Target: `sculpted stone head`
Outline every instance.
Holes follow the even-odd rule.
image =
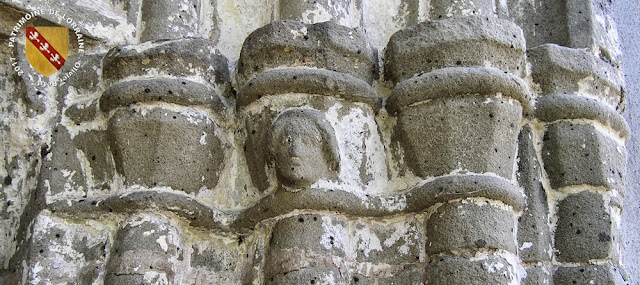
[[[319,111],[307,109],[291,109],[282,113],[272,124],[268,141],[268,149],[271,165],[275,167],[278,179],[284,186],[303,187],[311,185],[320,178],[330,176],[339,170],[339,156],[334,131],[330,124],[326,121]]]

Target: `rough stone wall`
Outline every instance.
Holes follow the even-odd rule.
[[[0,2],[0,88],[2,160],[0,164],[0,284],[590,284],[628,284],[638,281],[625,272],[620,247],[629,127],[622,115],[626,101],[617,33],[609,1],[576,0],[490,1],[327,0],[309,1],[261,0],[150,0],[85,2],[4,0]],[[29,20],[27,26],[65,25],[83,32],[83,46],[70,31],[71,54],[62,70],[47,79],[27,70],[24,29],[11,33],[19,20],[38,8],[59,10],[59,16],[44,13]],[[49,85],[70,72],[63,85]],[[7,46],[12,37],[18,38],[15,48]]]

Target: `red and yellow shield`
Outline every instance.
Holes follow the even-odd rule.
[[[64,27],[26,27],[26,43],[25,47],[26,51],[26,56],[31,66],[38,72],[43,75],[48,77],[56,72],[63,66],[68,55],[68,28]]]

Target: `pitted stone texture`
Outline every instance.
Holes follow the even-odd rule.
[[[576,0],[567,0],[566,5],[569,47],[588,50],[598,56],[603,60],[615,66],[619,65],[621,58],[617,28],[612,16],[611,1],[601,0],[582,1]]]
[[[521,131],[519,138],[518,170],[517,174],[518,182],[525,190],[526,202],[525,208],[518,220],[518,240],[519,256],[523,262],[538,262],[551,261],[552,247],[548,213],[549,209],[546,192],[542,184],[542,174],[541,166],[538,160],[533,138],[535,135],[530,125],[526,125]]]
[[[569,46],[568,20],[567,16],[566,1],[531,0],[513,0],[508,2],[509,18],[522,28],[529,48],[548,43],[552,43],[564,46]]]
[[[304,214],[282,219],[273,227],[271,241],[268,247],[265,269],[265,276],[270,277],[282,273],[307,267],[318,267],[333,266],[332,257],[345,257],[347,252],[349,228],[347,222],[339,218],[324,215]]]
[[[331,268],[304,268],[302,269],[277,275],[269,278],[265,278],[265,284],[336,284],[346,284],[347,280],[341,274],[337,269]]]
[[[419,261],[421,237],[415,220],[411,218],[405,220],[383,223],[372,221],[368,223],[362,222],[358,222],[354,225],[352,237],[356,251],[356,261],[361,262],[392,264],[401,264],[414,263]]]
[[[553,283],[556,285],[590,284],[616,285],[627,284],[618,268],[609,264],[603,265],[589,265],[573,267],[561,267],[557,269],[553,277]]]
[[[184,251],[184,243],[181,231],[172,224],[169,218],[152,214],[141,214],[124,221],[117,231],[107,266],[104,284],[133,284],[128,282],[134,281],[138,284],[155,284],[163,280],[169,283],[181,283],[180,269],[185,266]]]
[[[382,100],[372,87],[367,83],[351,75],[328,70],[316,69],[301,69],[292,68],[288,69],[277,69],[265,71],[247,82],[243,88],[239,91],[237,104],[240,108],[248,105],[269,95],[277,95],[291,93],[299,93],[312,95],[329,96],[350,101],[367,103],[375,110],[381,109],[382,104]]]
[[[250,283],[247,278],[251,275],[247,273],[252,270],[253,258],[251,249],[253,242],[250,236],[235,235],[231,235],[224,237],[212,234],[203,237],[198,237],[197,241],[191,245],[190,266],[189,274],[184,278],[190,281],[182,283],[185,284],[245,284]]]
[[[328,0],[304,0],[302,1],[283,1],[279,3],[279,15],[281,20],[289,20],[300,21],[309,24],[313,24],[328,21],[332,21],[344,26],[353,27],[358,27],[362,25],[362,0],[340,0],[336,1]]]
[[[549,285],[553,284],[553,280],[551,275],[544,269],[538,266],[533,266],[526,269],[527,276],[522,280],[522,285]]]
[[[431,7],[430,12],[430,19],[437,19],[459,17],[479,15],[486,16],[494,16],[496,13],[496,1],[485,0],[475,1],[470,0],[456,1],[454,2],[446,0],[435,0],[430,3]]]
[[[612,253],[615,237],[612,232],[612,222],[611,217],[607,211],[605,203],[601,194],[592,192],[585,191],[577,194],[572,194],[568,196],[558,204],[557,219],[558,217],[555,233],[555,245],[557,252],[557,259],[562,262],[588,262],[593,259],[603,259],[610,258]]]
[[[480,201],[463,200],[444,204],[428,217],[425,224],[426,230],[426,253],[429,255],[461,249],[481,249],[485,248],[494,249],[502,249],[516,254],[515,233],[515,216],[512,211],[501,209],[486,202]]]
[[[98,190],[106,190],[110,188],[110,184],[113,180],[115,170],[113,158],[112,154],[109,150],[108,144],[106,140],[106,132],[102,130],[89,130],[91,131],[80,132],[73,138],[73,142],[77,149],[75,155],[80,160],[83,167],[84,176],[92,179],[87,179],[87,187]]]
[[[77,149],[67,128],[61,125],[59,125],[52,130],[51,146],[43,149],[41,153],[43,161],[41,169],[39,187],[45,191],[47,197],[58,196],[68,196],[68,194],[75,196],[81,196],[85,195],[88,188],[84,170],[80,161],[77,155]],[[63,198],[68,199],[68,197]]]
[[[501,285],[514,284],[511,282],[517,282],[516,278],[513,274],[513,267],[505,259],[495,256],[490,256],[477,260],[472,260],[461,257],[436,257],[436,260],[425,267],[425,278],[429,283],[427,284],[444,285],[489,284],[503,284]]]
[[[553,44],[545,44],[529,50],[527,56],[532,67],[531,71],[534,82],[540,85],[543,94],[565,93],[570,94],[585,94],[594,96],[604,103],[615,109],[622,112],[623,96],[623,79],[619,70],[586,51],[564,47]]]
[[[182,78],[155,78],[151,79],[132,80],[116,83],[105,90],[100,99],[100,107],[102,111],[107,112],[119,107],[123,107],[138,103],[150,103],[163,102],[186,106],[203,106],[212,110],[217,114],[222,114],[227,111],[228,107],[226,103],[219,95],[215,89],[203,84]]]
[[[535,117],[540,120],[546,122],[552,122],[558,120],[569,120],[584,119],[597,121],[614,130],[611,130],[626,141],[630,138],[630,130],[624,118],[615,110],[596,99],[580,96],[565,94],[555,94],[551,95],[546,95],[539,98],[536,103]]]
[[[228,146],[222,142],[217,133],[215,124],[207,115],[190,111],[181,113],[160,108],[147,109],[134,107],[118,109],[109,121],[107,135],[118,173],[124,176],[126,185],[142,185],[148,187],[170,187],[175,190],[187,193],[196,193],[203,187],[214,189],[218,182],[219,173],[224,167],[224,159],[228,150]]]
[[[460,169],[477,173],[494,173],[508,180],[513,179],[516,153],[517,137],[522,117],[522,107],[517,101],[507,98],[476,96],[467,96],[459,98],[435,99],[421,103],[410,105],[399,112],[398,119],[392,138],[392,142],[399,142],[404,152],[404,157],[410,169],[417,175],[421,177],[440,176]]]
[[[139,36],[141,42],[156,40],[197,37],[199,28],[200,20],[199,12],[204,10],[200,7],[202,0],[187,0],[183,1],[163,0],[142,0],[140,11],[140,20],[143,28]]]
[[[187,78],[212,85],[221,95],[229,90],[230,77],[227,59],[216,50],[211,42],[201,39],[169,40],[168,41],[148,42],[137,45],[120,46],[110,49],[103,59],[103,79],[106,87],[132,76],[159,76]]]
[[[398,32],[392,36],[386,49],[385,64],[385,79],[397,83],[417,75],[445,67],[466,66],[478,66],[493,67],[523,77],[525,70],[525,41],[521,29],[511,22],[493,17],[463,17],[425,22]]]
[[[527,112],[531,110],[532,95],[525,81],[512,74],[504,72],[494,68],[474,67],[448,67],[413,77],[412,79],[403,81],[395,87],[392,94],[387,103],[387,109],[392,113],[397,112],[407,106],[416,105],[424,101],[440,98],[445,98],[464,97],[473,94],[487,95],[488,96],[500,93],[502,97],[511,98],[517,100]]]
[[[578,121],[560,121],[549,125],[543,138],[542,158],[552,187],[556,189],[567,186],[587,184],[597,186],[601,186],[620,191],[624,190],[624,179],[626,172],[626,148],[599,131],[591,124]]]
[[[53,216],[47,211],[43,211],[36,218],[33,225],[32,239],[28,252],[28,260],[23,261],[29,264],[27,283],[32,284],[42,284],[46,283],[55,284],[92,284],[103,278],[107,259],[107,251],[110,246],[109,232],[93,227],[97,224],[86,221],[74,221],[77,223],[70,223],[60,218]]]
[[[348,74],[371,84],[377,77],[377,56],[360,30],[348,28],[331,22],[320,23],[311,25],[293,21],[281,21],[272,23],[253,32],[244,42],[238,65],[238,85],[243,86],[248,81],[257,75],[269,69],[287,67],[304,67],[325,69]]]
[[[67,59],[67,63],[57,72],[64,74],[73,71],[73,75],[69,77],[64,85],[58,86],[56,91],[59,96],[64,96],[64,102],[69,103],[64,110],[64,115],[70,119],[75,123],[82,123],[97,120],[99,111],[97,102],[102,90],[100,83],[102,60],[104,53],[96,53],[94,54],[72,55]]]

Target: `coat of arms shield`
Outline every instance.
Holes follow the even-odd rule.
[[[64,27],[26,27],[26,42],[25,46],[26,52],[26,56],[31,66],[38,72],[43,75],[48,77],[56,72],[63,66],[68,55],[68,28]]]

